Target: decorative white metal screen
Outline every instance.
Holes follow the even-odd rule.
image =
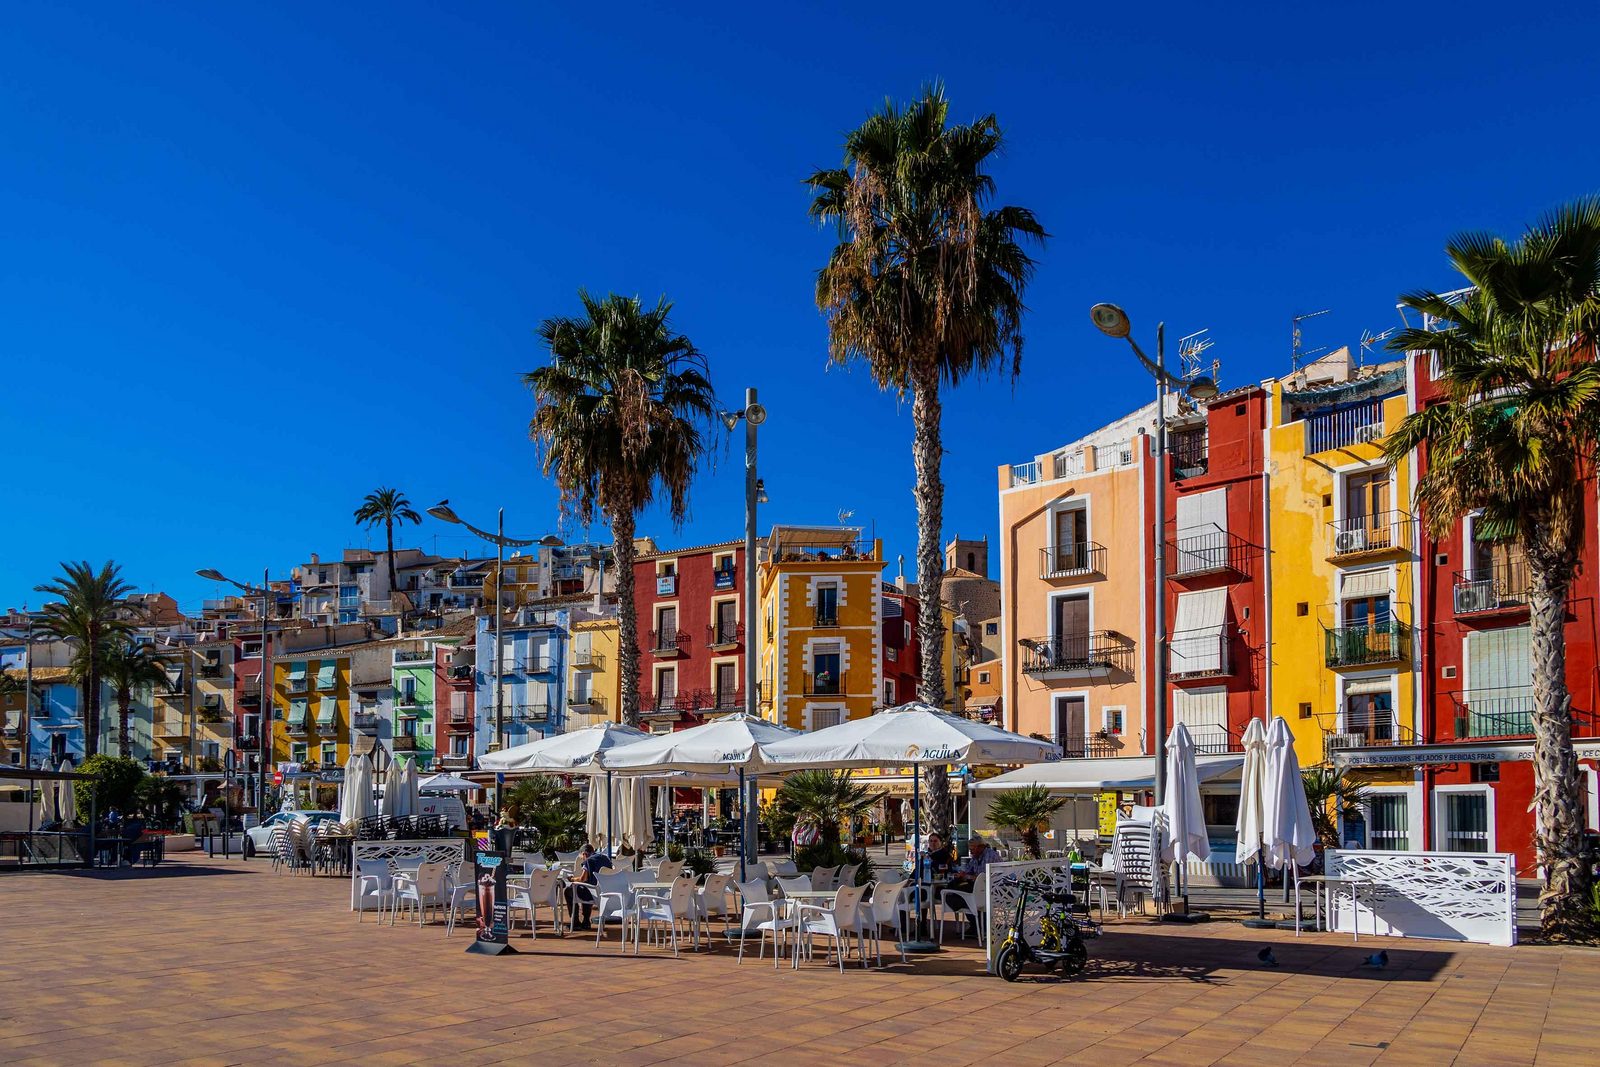
[[[987,916],[989,928],[988,937],[987,970],[993,973],[997,953],[1009,930],[1023,886],[1031,887],[1030,897],[1023,917],[1023,933],[1036,943],[1039,935],[1039,919],[1045,910],[1044,891],[1071,891],[1070,861],[1063,859],[1046,860],[993,863],[988,866]]]
[[[464,862],[466,857],[466,842],[459,838],[377,841],[358,841],[353,844],[353,860],[351,868],[351,910],[366,910],[358,892],[359,881],[358,877],[359,863],[363,861],[410,861],[455,863]]]
[[[1516,943],[1514,858],[1506,853],[1406,852],[1330,850],[1325,854],[1328,875],[1363,881],[1358,906],[1353,910],[1348,893],[1341,893],[1332,919],[1335,930],[1408,937],[1476,942],[1508,946]]]

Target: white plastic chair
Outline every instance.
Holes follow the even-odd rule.
[[[698,949],[698,908],[695,898],[693,877],[685,876],[674,880],[668,894],[636,893],[634,909],[628,917],[633,926],[634,954],[638,956],[642,932],[648,926],[653,930],[659,923],[668,926],[674,957],[679,954],[678,929],[680,922],[688,922],[694,941],[694,946]]]
[[[446,876],[446,863],[422,863],[413,874],[402,873],[394,875],[391,911],[391,926],[397,922],[398,912],[401,904],[407,904],[408,911],[415,911],[419,928],[423,925],[424,912],[431,907],[443,908],[447,905]]]
[[[966,922],[959,905],[972,915],[977,928],[979,945],[983,946],[986,942],[985,932],[986,928],[988,872],[986,868],[974,882],[972,891],[945,890],[940,894],[939,907],[934,919],[939,924],[939,943],[943,945],[947,918],[954,918],[962,927],[962,937],[966,936]]]
[[[599,947],[607,920],[619,922],[623,934],[621,947],[625,946],[628,914],[634,903],[634,894],[632,882],[636,876],[635,871],[613,870],[600,870],[593,885],[578,884],[578,893],[589,898],[594,905],[595,945]]]
[[[778,966],[782,953],[782,939],[794,926],[794,921],[789,916],[785,901],[771,900],[765,880],[759,878],[736,884],[741,900],[741,933],[738,960],[742,963],[745,941],[751,933],[759,934],[758,959],[763,958],[766,939],[770,933],[774,946],[774,968]]]
[[[810,876],[801,875],[792,877],[780,877],[776,879],[779,887],[787,896],[797,892],[802,893],[814,891],[816,887],[812,884],[812,880]]]
[[[841,974],[843,972],[848,938],[856,938],[858,958],[862,966],[866,967],[864,932],[858,913],[864,887],[844,887],[839,889],[832,905],[827,906],[799,903],[797,909],[798,934],[804,934],[807,958],[810,958],[813,938],[820,935],[831,939]],[[793,965],[798,968],[798,943]]]
[[[897,944],[907,940],[906,933],[912,918],[913,908],[909,897],[912,887],[902,880],[896,882],[880,881],[874,885],[870,902],[861,906],[865,913],[864,929],[872,937],[875,944],[878,965],[882,966],[882,930],[886,926],[894,931]],[[906,958],[902,951],[901,958],[904,963]]]
[[[848,886],[855,885],[858,873],[862,864],[849,864],[839,868],[836,877],[835,886]]]
[[[813,870],[810,876],[812,888],[817,891],[827,891],[835,888],[835,881],[838,872],[838,868],[819,866]]]
[[[783,860],[766,860],[766,866],[770,876],[775,879],[796,876],[799,871],[791,858]]]
[[[448,881],[448,905],[446,938],[451,936],[459,914],[465,910],[463,906],[469,902],[475,915],[477,900],[477,885],[470,875],[464,882],[460,880],[459,865],[452,863]]]
[[[365,906],[369,897],[375,898],[381,923],[384,910],[392,901],[392,878],[390,862],[383,860],[359,860],[356,864],[355,876],[357,889],[355,903],[359,923],[364,921]],[[274,831],[274,839],[279,838],[279,832]]]
[[[710,874],[705,877],[704,883],[697,895],[701,918],[708,921],[714,917],[723,918],[726,929],[730,923],[733,911],[729,901],[732,891],[733,880],[730,876],[718,874]]]
[[[559,936],[563,930],[563,904],[556,870],[543,869],[532,872],[528,877],[526,893],[526,902],[530,924],[536,934],[536,910],[540,907],[547,907],[551,909],[554,932]]]
[[[665,883],[672,883],[681,875],[686,861],[663,860],[654,873],[653,880]]]

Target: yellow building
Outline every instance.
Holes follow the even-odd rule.
[[[772,530],[758,574],[759,622],[761,637],[759,666],[760,706],[762,716],[797,729],[812,730],[872,714],[883,693],[880,584],[883,565],[881,542],[863,543],[860,528],[777,526]]]
[[[1337,748],[1408,741],[1418,735],[1415,717],[1416,529],[1408,510],[1414,476],[1409,464],[1391,468],[1380,455],[1379,442],[1406,415],[1407,401],[1403,361],[1367,368],[1353,366],[1348,349],[1341,349],[1272,384],[1272,403],[1267,445],[1269,540],[1272,556],[1270,604],[1271,709],[1292,724],[1302,765],[1325,762]],[[1414,771],[1400,768],[1359,772],[1363,785],[1379,790],[1410,790]]]
[[[572,731],[608,721],[620,722],[620,675],[618,669],[619,624],[617,618],[613,616],[571,623],[571,646],[568,663],[566,730]]]
[[[235,743],[235,716],[233,680],[233,659],[236,649],[231,641],[201,642],[190,649],[195,675],[193,694],[195,709],[194,735],[196,758],[195,772],[203,774],[221,772],[225,754]]]
[[[273,661],[273,763],[315,764],[317,768],[342,767],[348,757],[351,728],[351,656],[329,650],[321,653],[304,653]]]
[[[499,602],[506,607],[520,606],[534,603],[546,596],[539,556],[514,553],[505,560],[503,594]],[[486,603],[493,603],[495,599],[497,562],[491,559],[483,569],[483,595]]]

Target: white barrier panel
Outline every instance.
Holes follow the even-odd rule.
[[[1517,943],[1515,907],[1516,883],[1511,853],[1397,852],[1354,850],[1329,850],[1325,853],[1327,875],[1359,882],[1358,904],[1352,909],[1350,894],[1341,889],[1333,914],[1333,928],[1338,931],[1443,940],[1466,941],[1506,946]]]
[[[1029,940],[1037,943],[1039,936],[1039,920],[1046,908],[1043,892],[1066,892],[1071,890],[1070,860],[1058,858],[1045,860],[991,863],[988,867],[987,912],[988,926],[986,970],[995,974],[995,960],[1000,946],[1009,931],[1024,884],[1030,889],[1030,897],[1023,917],[1023,932]]]
[[[456,863],[464,862],[466,855],[466,840],[459,838],[442,838],[438,839],[380,841],[354,841],[351,869],[351,910],[368,910],[365,902],[358,893],[359,880],[358,875],[360,861],[410,861]]]

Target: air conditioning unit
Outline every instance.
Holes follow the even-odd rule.
[[[1364,551],[1367,547],[1367,530],[1363,528],[1338,532],[1335,539],[1335,549],[1337,553],[1344,554]]]
[[[1454,590],[1454,609],[1457,614],[1463,614],[1493,610],[1497,605],[1492,581],[1484,580],[1469,582],[1456,586]]]
[[[1384,433],[1383,426],[1374,424],[1357,426],[1353,435],[1353,440],[1358,443],[1373,443],[1380,439]]]

